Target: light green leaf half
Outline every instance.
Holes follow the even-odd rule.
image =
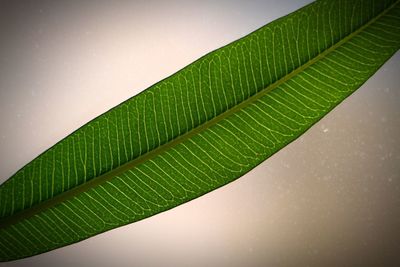
[[[240,177],[303,133],[359,87],[400,47],[400,2],[388,0],[322,0],[311,4],[263,27],[241,39],[208,54],[169,77],[91,121],[52,147],[21,169],[0,187],[0,261],[6,261],[26,257],[67,245],[122,225],[137,221],[181,204],[215,189]]]

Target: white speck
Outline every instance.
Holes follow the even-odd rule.
[[[325,124],[321,124],[320,129],[323,130],[321,131],[325,133],[329,131],[328,126],[327,128]]]
[[[290,165],[287,163],[283,163],[283,166],[286,168],[290,168]]]

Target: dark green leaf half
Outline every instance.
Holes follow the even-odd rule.
[[[86,124],[26,165],[0,187],[0,261],[7,261],[33,255],[70,244],[119,226],[140,220],[188,201],[232,181],[241,176],[299,136],[364,83],[400,47],[400,1],[382,0],[318,1],[263,27],[241,39],[210,53],[176,73]]]

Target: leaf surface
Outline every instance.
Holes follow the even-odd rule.
[[[26,165],[0,187],[0,260],[5,261],[30,256],[73,243],[97,234],[150,216],[181,204],[230,182],[241,176],[299,136],[364,83],[400,47],[400,1],[385,0],[331,1],[322,0],[311,4],[263,27],[241,39],[210,53],[176,73],[86,124]]]

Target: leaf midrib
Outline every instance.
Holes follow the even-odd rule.
[[[104,174],[94,178],[82,184],[42,202],[4,218],[0,220],[0,229],[5,228],[37,214],[41,212],[91,189],[145,162],[180,144],[201,132],[205,130],[248,106],[303,71],[329,54],[361,32],[383,16],[400,2],[400,0],[398,0],[372,19],[339,41],[310,60],[263,89],[229,109],[213,118],[170,141],[110,171]]]

